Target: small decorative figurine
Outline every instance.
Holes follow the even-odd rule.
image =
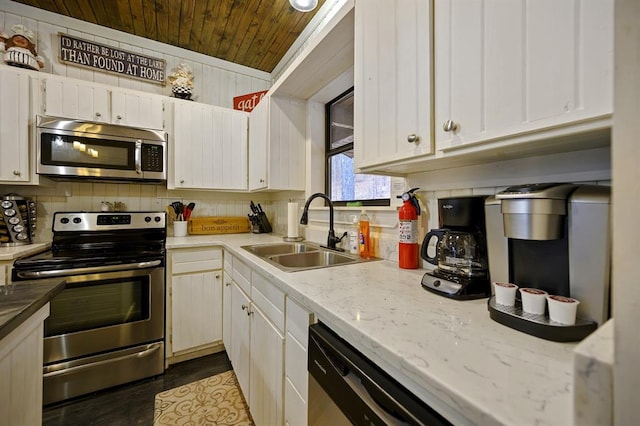
[[[44,59],[36,53],[36,41],[34,33],[28,29],[25,25],[20,24],[16,24],[11,27],[12,35],[8,35],[4,32],[0,32],[0,51],[4,51],[4,62],[9,65],[36,70],[44,67]]]
[[[193,73],[189,65],[182,63],[171,72],[168,76],[168,81],[172,86],[172,92],[176,98],[187,99],[191,99],[193,88]]]

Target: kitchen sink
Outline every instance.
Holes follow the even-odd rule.
[[[333,250],[310,243],[303,242],[301,243],[285,243],[263,244],[246,246],[242,246],[242,248],[256,255],[271,264],[286,272],[292,272],[313,269],[352,264],[369,261],[374,259],[363,259],[356,255]]]
[[[319,248],[305,243],[276,243],[274,244],[265,244],[245,246],[243,248],[259,256],[268,256],[285,254],[300,253],[304,252],[317,251]]]

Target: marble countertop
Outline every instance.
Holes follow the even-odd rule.
[[[242,249],[241,245],[282,241],[277,235],[231,234],[206,236],[170,237],[167,241],[167,249],[222,245],[273,282],[285,292],[312,311],[324,322],[414,393],[455,424],[496,425],[561,425],[573,424],[573,351],[577,344],[551,342],[516,331],[490,319],[486,300],[456,301],[428,292],[419,284],[425,270],[405,270],[398,268],[397,263],[383,260],[300,272],[284,272]]]
[[[0,261],[9,261],[14,260],[20,257],[26,256],[40,252],[45,250],[52,245],[49,243],[32,243],[34,244],[29,244],[14,246],[0,246]]]
[[[48,302],[56,295],[64,289],[64,278],[19,282],[8,285],[0,286],[0,340],[6,336]]]

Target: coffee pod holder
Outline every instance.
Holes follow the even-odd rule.
[[[547,340],[559,342],[571,342],[580,341],[597,329],[597,322],[576,318],[575,325],[568,325],[559,323],[551,320],[547,314],[542,315],[527,313],[522,309],[521,300],[516,300],[515,306],[507,306],[499,304],[495,301],[495,296],[491,296],[487,303],[490,314],[490,318],[499,323],[522,332]]]

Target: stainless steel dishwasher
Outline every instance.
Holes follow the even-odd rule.
[[[325,325],[320,322],[309,326],[308,370],[309,374],[309,425],[329,424],[336,425],[366,425],[451,425],[448,421],[418,398]]]

